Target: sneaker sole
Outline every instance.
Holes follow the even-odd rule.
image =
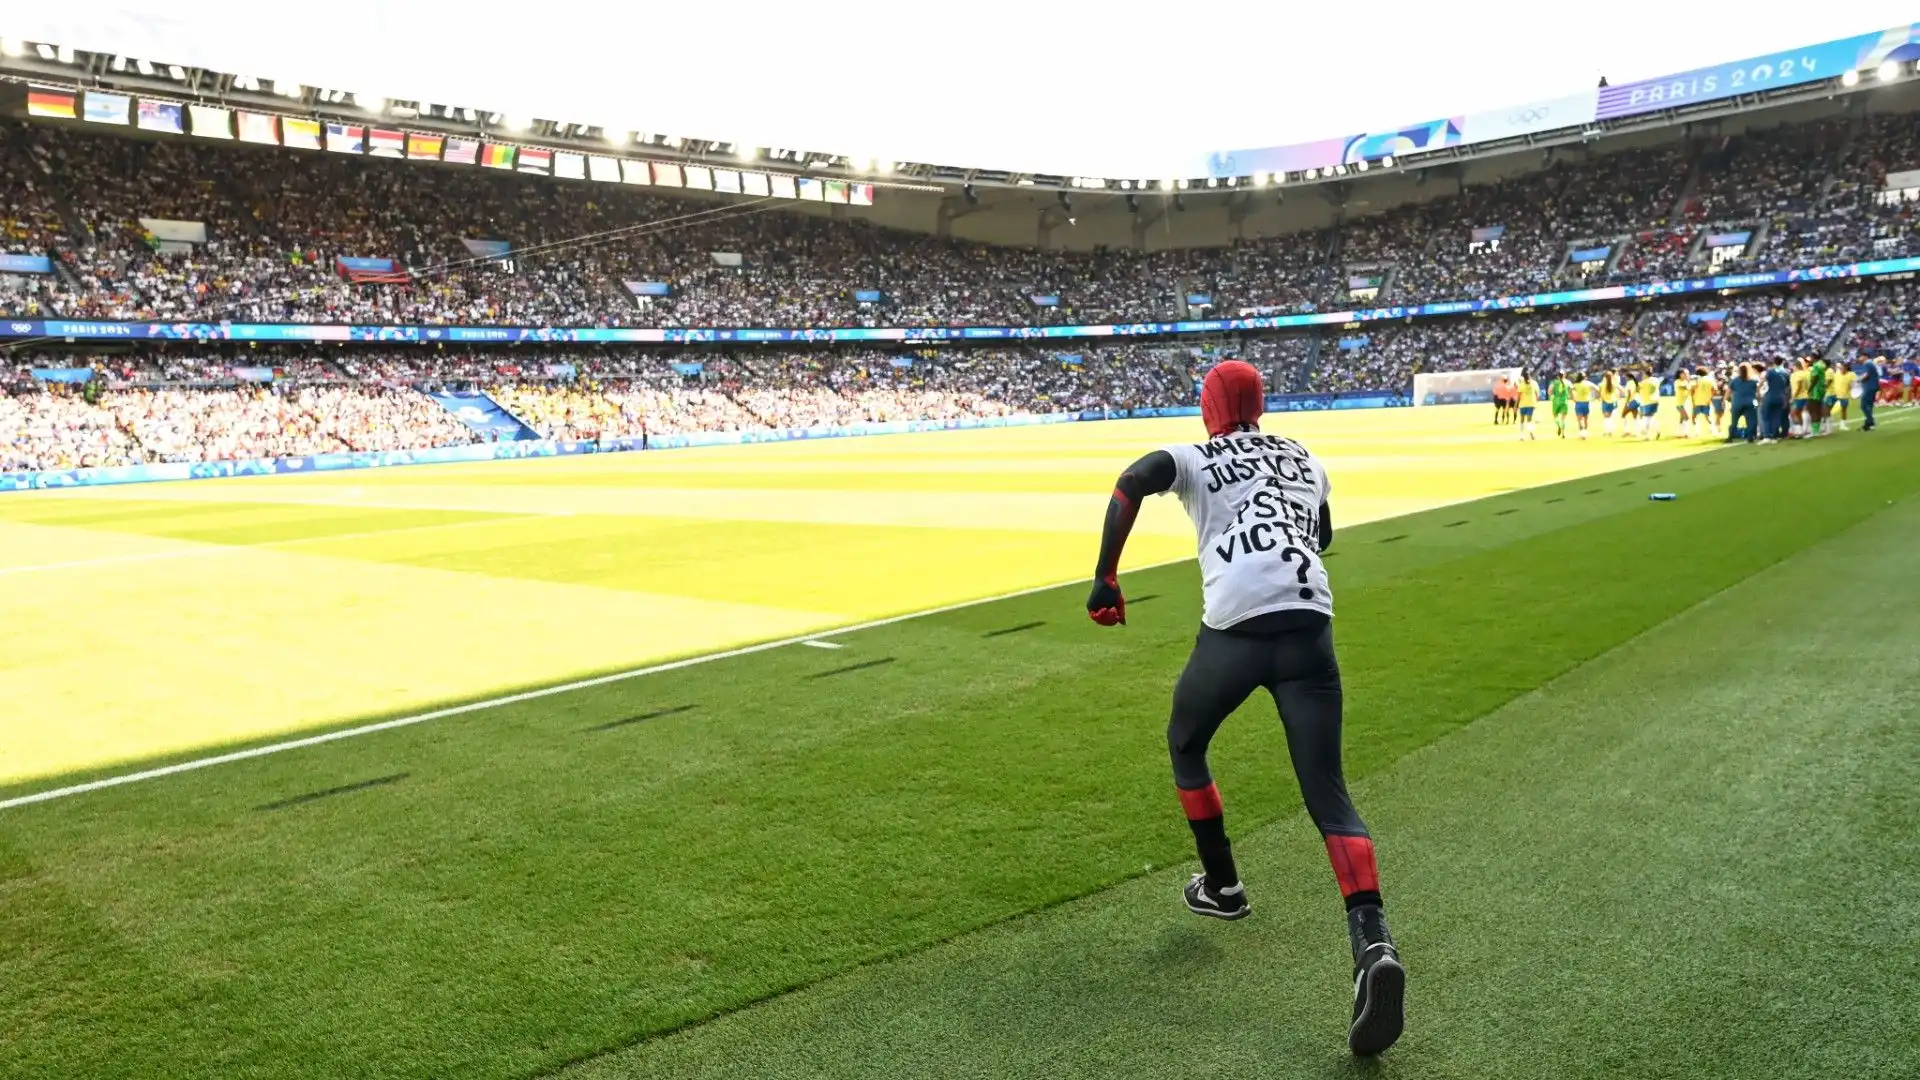
[[[1245,917],[1250,914],[1250,904],[1233,911],[1224,911],[1216,909],[1204,908],[1188,903],[1186,906],[1189,911],[1197,915],[1227,921],[1234,921]]]
[[[1379,960],[1365,973],[1366,1008],[1350,1027],[1349,1044],[1351,1052],[1357,1056],[1368,1057],[1380,1054],[1395,1044],[1402,1033],[1404,1024],[1404,995],[1406,976],[1403,966],[1391,957]]]

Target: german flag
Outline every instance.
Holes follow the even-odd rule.
[[[28,89],[28,112],[29,116],[72,119],[76,119],[76,94],[71,91],[35,86]]]

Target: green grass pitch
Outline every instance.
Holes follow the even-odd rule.
[[[770,650],[0,813],[0,1077],[240,1078],[1006,1076],[1803,1077],[1920,1075],[1920,835],[1920,719],[1909,689],[1920,658],[1920,426],[1811,444],[1698,455],[1341,530],[1332,554],[1347,688],[1349,778],[1379,841],[1388,906],[1411,970],[1409,1034],[1372,1066],[1345,1058],[1345,930],[1325,854],[1300,812],[1272,707],[1255,700],[1223,730],[1213,755],[1255,917],[1229,926],[1191,918],[1176,903],[1192,855],[1164,763],[1164,706],[1199,611],[1192,564],[1129,573],[1131,626],[1104,632],[1086,622],[1077,585],[830,637],[843,648]],[[0,799],[60,783],[45,777],[0,789]]]

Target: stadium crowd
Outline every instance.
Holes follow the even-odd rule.
[[[11,151],[0,165],[5,250],[52,258],[54,275],[0,274],[0,302],[10,315],[94,318],[446,324],[744,326],[1103,322],[1184,317],[1190,295],[1207,295],[1212,313],[1291,312],[1347,304],[1347,276],[1362,271],[1390,278],[1383,304],[1530,292],[1573,281],[1661,279],[1702,272],[1711,260],[1707,234],[1749,234],[1725,267],[1752,270],[1916,251],[1914,202],[1885,195],[1887,175],[1920,165],[1920,135],[1905,115],[1826,121],[1605,153],[1562,151],[1541,170],[1462,188],[1441,179],[1434,198],[1348,219],[1334,230],[1246,240],[1223,248],[1080,252],[988,246],[773,210],[771,203],[693,203],[617,186],[566,184],[477,168],[426,171],[406,163],[169,140],[132,140],[44,125],[0,124]],[[204,223],[207,241],[163,243],[141,219]],[[393,259],[392,280],[349,280],[338,257]],[[462,240],[504,240],[516,248],[511,260],[476,258]],[[636,301],[627,281],[667,283],[669,295]],[[1570,248],[1604,248],[1600,261],[1571,264]],[[881,303],[858,302],[859,290],[880,291]]]

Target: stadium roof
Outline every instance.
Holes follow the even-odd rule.
[[[1714,5],[1674,5],[1654,11],[1608,12],[1490,0],[1467,15],[1450,6],[1382,0],[1369,6],[1303,6],[1228,0],[1194,8],[1146,9],[1146,20],[1121,18],[1110,4],[1069,0],[1042,7],[991,0],[938,11],[808,4],[611,5],[601,0],[549,0],[537,6],[479,6],[432,0],[337,0],[317,9],[234,0],[19,7],[0,19],[0,35],[347,91],[358,99],[399,98],[619,129],[920,162],[1089,176],[1184,177],[1292,167],[1261,148],[1353,140],[1352,132],[1396,134],[1396,125],[1501,114],[1520,103],[1591,99],[1599,77],[1620,84],[1904,25],[1913,7],[1885,0],[1767,10],[1742,19]]]

